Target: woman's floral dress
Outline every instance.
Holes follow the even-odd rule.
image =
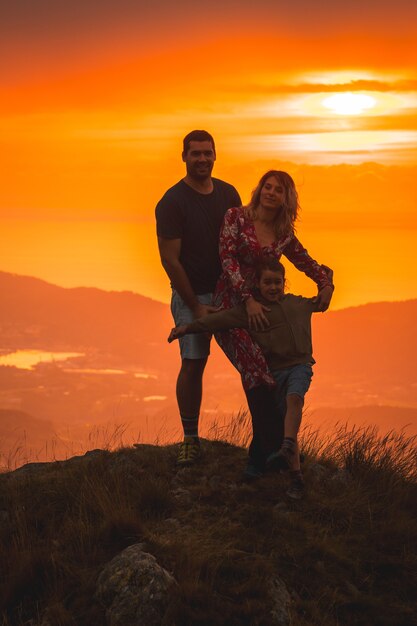
[[[230,208],[226,213],[220,235],[219,250],[223,271],[216,286],[213,303],[224,308],[230,308],[241,303],[254,294],[256,261],[262,255],[270,255],[280,259],[283,253],[297,268],[315,281],[319,289],[331,284],[324,269],[311,257],[293,233],[266,247],[261,247],[257,238],[253,221],[245,216],[242,208]],[[243,329],[234,329],[214,334],[217,341],[234,366],[238,369],[242,377],[242,384],[246,390],[264,384],[271,386],[275,384],[263,354],[257,344],[253,342],[248,332]]]

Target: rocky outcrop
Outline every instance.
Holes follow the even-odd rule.
[[[135,544],[130,546],[110,561],[101,572],[97,582],[96,599],[106,608],[106,623],[110,626],[160,626],[169,603],[170,593],[176,585],[175,579],[163,568],[158,564],[154,556],[144,551],[142,544]]]
[[[291,597],[284,582],[280,578],[275,578],[270,582],[269,592],[269,596],[271,600],[272,607],[270,614],[273,626],[289,626],[291,622],[290,614],[289,611],[291,603]]]

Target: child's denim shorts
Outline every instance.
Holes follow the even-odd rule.
[[[299,364],[286,369],[280,370],[273,370],[272,373],[277,385],[276,390],[277,397],[285,397],[291,394],[295,394],[299,396],[303,399],[309,388],[313,374],[312,366],[309,364]]]
[[[210,353],[210,344],[211,336],[207,333],[185,335],[179,339],[181,359],[200,359],[207,358]],[[187,306],[177,292],[173,289],[171,303],[171,310],[176,326],[188,324],[195,321],[192,311]],[[212,305],[212,293],[197,295],[198,301],[206,305]]]

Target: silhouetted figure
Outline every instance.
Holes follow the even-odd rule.
[[[171,310],[176,324],[184,324],[216,310],[212,305],[212,295],[221,271],[218,247],[220,229],[226,212],[229,208],[242,205],[239,195],[233,186],[211,176],[216,157],[215,144],[212,136],[204,130],[194,130],[184,138],[182,157],[186,167],[186,176],[167,191],[156,207],[157,235],[162,264],[171,282],[172,290]],[[182,465],[192,464],[200,455],[198,432],[199,415],[202,396],[202,379],[210,348],[210,335],[184,337],[180,343],[181,365],[176,388],[177,400],[184,433],[184,440],[180,447],[177,462]]]

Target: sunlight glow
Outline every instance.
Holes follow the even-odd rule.
[[[322,103],[324,107],[333,111],[334,113],[342,115],[358,115],[369,109],[372,109],[376,104],[376,99],[369,95],[347,92],[343,93],[337,93],[324,99]]]

